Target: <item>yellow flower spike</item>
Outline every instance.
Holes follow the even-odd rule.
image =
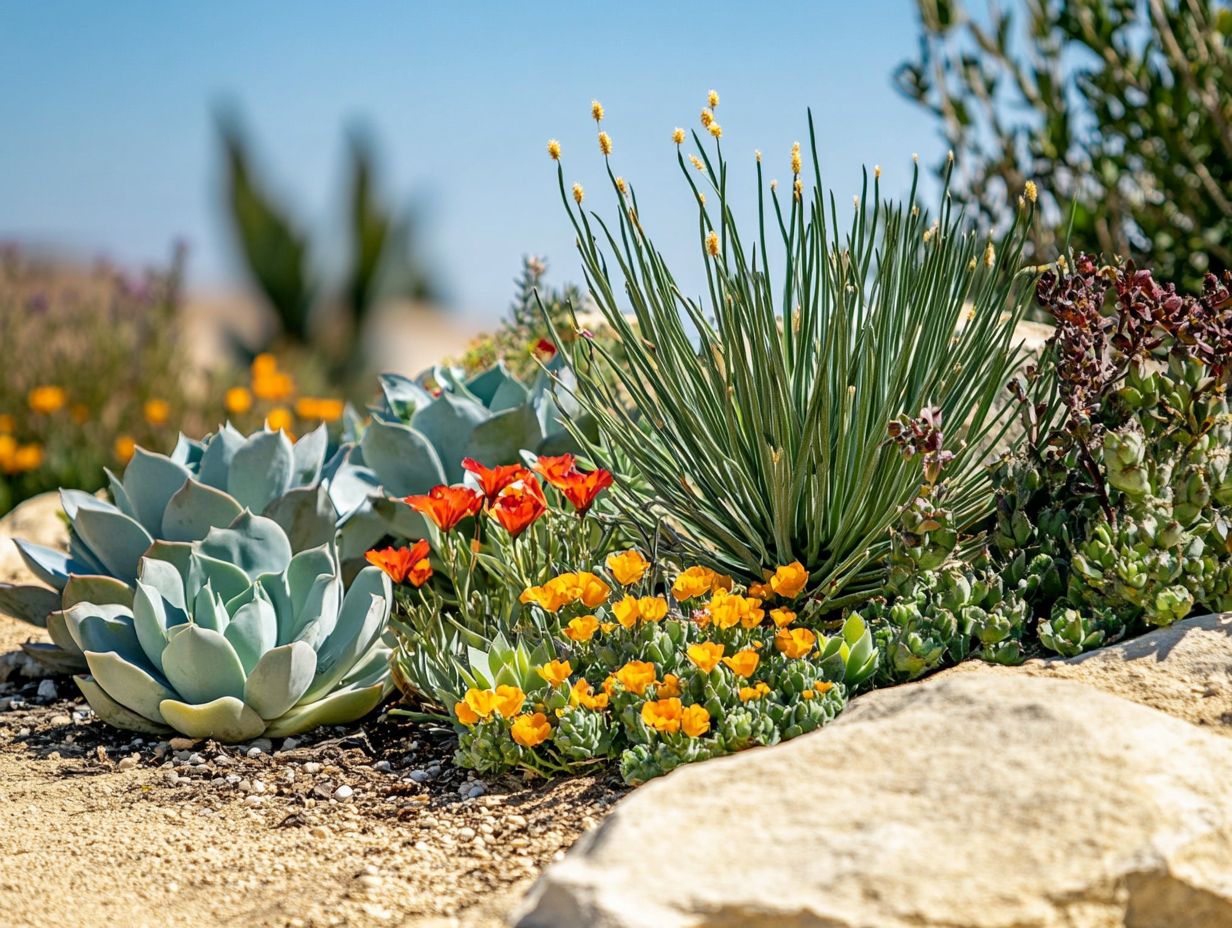
[[[611,155],[612,149],[612,142],[608,133],[602,130],[598,135],[598,141],[601,153],[606,157]]]
[[[687,656],[697,667],[705,673],[709,673],[718,665],[724,654],[725,648],[723,644],[715,642],[701,642],[688,646],[687,651]]]
[[[1024,196],[1033,204],[1037,202],[1038,194],[1038,188],[1036,184],[1032,179],[1025,182],[1024,191]]]
[[[565,681],[571,676],[573,669],[570,662],[555,659],[537,669],[537,673],[553,687]]]
[[[722,126],[716,121],[712,121],[707,128],[710,134],[716,139],[720,139],[722,135]]]
[[[127,463],[134,456],[136,445],[134,439],[128,435],[120,435],[114,440],[113,447],[113,452],[116,458],[122,463]]]
[[[627,690],[639,696],[643,694],[648,686],[654,682],[656,674],[654,664],[649,662],[641,661],[629,661],[613,674],[616,680]]]
[[[749,677],[755,672],[759,664],[760,658],[756,650],[745,649],[729,657],[724,657],[721,661],[740,677]]]
[[[656,684],[655,691],[656,698],[680,697],[681,693],[680,681],[678,676],[674,674],[665,674],[662,680]]]
[[[489,690],[481,690],[474,688],[469,688],[464,696],[463,702],[478,719],[488,719],[496,710],[495,692]]]
[[[708,129],[714,120],[713,112],[708,108],[703,108],[700,115],[700,119],[703,126]]]
[[[880,165],[875,165],[874,170],[874,177],[879,180],[881,176],[882,170]]]
[[[511,718],[521,710],[526,698],[524,693],[518,686],[500,685],[494,690],[492,702],[497,712],[504,718]]]
[[[67,402],[67,393],[62,387],[51,385],[40,385],[30,390],[27,396],[28,405],[31,411],[43,414],[51,414],[60,410]]]
[[[711,257],[718,257],[720,249],[720,244],[717,232],[711,230],[706,237],[706,249]]]
[[[783,628],[791,624],[797,618],[797,614],[793,611],[785,608],[777,608],[770,611],[770,617],[776,627]]]
[[[719,94],[712,88],[708,93],[708,106],[713,109],[719,105]]]
[[[561,145],[559,141],[553,138],[547,142],[547,151],[550,157],[554,161],[559,161],[561,154]]]
[[[641,711],[642,720],[649,727],[661,733],[672,734],[680,731],[683,714],[683,709],[680,699],[675,697],[670,698],[648,701],[643,704]]]
[[[642,621],[654,623],[660,621],[667,616],[668,608],[668,602],[661,596],[648,596],[638,599],[638,612]]]
[[[692,738],[699,737],[709,731],[711,723],[709,712],[702,705],[690,705],[683,710],[681,721],[681,730],[688,736]]]
[[[575,182],[572,186],[572,195],[575,201],[578,205],[582,204],[584,197],[584,187],[579,183]]]
[[[986,267],[991,268],[995,265],[996,255],[994,244],[989,240],[983,255],[983,262]]]
[[[455,716],[460,723],[467,726],[474,726],[479,720],[479,715],[464,701],[457,701],[454,706]]]
[[[802,171],[802,161],[800,144],[797,140],[792,146],[790,163],[791,167],[791,171],[793,175],[799,175]]]
[[[234,415],[241,415],[246,413],[252,408],[253,402],[252,394],[246,387],[236,386],[227,390],[224,396],[224,406],[227,412]]]
[[[591,113],[592,117],[597,123],[602,121],[605,115],[604,107],[602,105],[599,100],[593,100],[591,106]]]
[[[691,154],[688,156],[690,162],[695,169],[699,171],[704,171],[704,163],[696,156]]]
[[[816,641],[816,636],[812,631],[802,628],[782,628],[775,635],[775,647],[788,658],[795,659],[806,657],[814,648]]]
[[[579,642],[589,641],[598,631],[600,624],[596,616],[591,614],[571,619],[563,630],[563,634],[572,641]]]
[[[798,560],[788,565],[778,567],[770,579],[769,583],[773,591],[784,598],[795,599],[803,590],[808,581],[808,572]]]
[[[165,425],[170,417],[170,405],[163,399],[153,398],[146,401],[143,405],[143,416],[149,425],[160,426]]]
[[[510,733],[514,741],[521,746],[527,748],[533,748],[547,740],[551,733],[551,726],[545,714],[541,712],[537,712],[532,715],[521,715],[516,718],[511,726]]]
[[[678,127],[674,129],[672,137],[674,143],[679,146],[685,141],[685,132],[683,128]]]
[[[637,549],[631,549],[609,555],[605,563],[616,582],[623,586],[628,586],[639,582],[650,567],[649,561]]]
[[[626,183],[622,176],[617,176],[615,180],[615,185],[619,193],[623,196],[626,192]]]
[[[631,630],[640,617],[640,604],[638,599],[630,595],[626,595],[621,599],[612,605],[612,614],[623,628]]]
[[[793,184],[793,196],[798,201],[802,200],[803,185],[801,180],[797,177]]]

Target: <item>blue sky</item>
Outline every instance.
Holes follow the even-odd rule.
[[[669,257],[692,246],[695,222],[669,139],[674,126],[694,127],[708,88],[720,90],[725,152],[748,167],[742,178],[752,186],[752,149],[764,150],[768,174],[786,177],[790,143],[806,136],[806,109],[812,106],[819,129],[824,177],[843,197],[858,190],[860,164],[881,163],[888,193],[906,191],[912,151],[932,165],[943,146],[932,122],[891,89],[891,71],[917,44],[912,0],[793,3],[449,3],[335,2],[178,4],[141,0],[107,3],[44,0],[0,6],[0,236],[135,262],[159,260],[179,236],[192,246],[191,279],[201,285],[242,279],[218,201],[218,150],[211,113],[223,100],[237,105],[259,150],[261,164],[321,241],[330,242],[331,217],[338,215],[345,125],[364,124],[377,138],[386,192],[398,201],[425,205],[427,247],[455,304],[492,320],[506,307],[522,254],[547,254],[555,281],[580,278],[569,224],[559,203],[544,142],[554,136],[564,144],[567,177],[598,191],[603,174],[588,106],[595,96],[606,105],[616,171],[636,183],[643,220]]]

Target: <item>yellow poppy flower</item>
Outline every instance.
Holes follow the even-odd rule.
[[[749,677],[755,672],[760,660],[758,653],[754,650],[745,649],[729,657],[723,658],[723,662],[736,674],[741,677]]]
[[[681,728],[688,737],[698,737],[706,733],[710,728],[710,716],[707,710],[701,705],[690,705],[683,710],[681,722]]]
[[[782,628],[775,634],[775,647],[787,657],[793,659],[806,657],[813,649],[816,642],[816,637],[812,631],[802,628]]]
[[[778,567],[768,582],[775,593],[789,599],[794,599],[802,592],[808,581],[808,572],[800,562],[796,561],[791,564]]]
[[[605,564],[615,580],[623,586],[631,585],[640,581],[650,567],[649,563],[643,555],[635,549],[609,555]]]
[[[770,618],[778,628],[783,628],[792,623],[796,619],[797,615],[795,612],[785,608],[777,608],[770,611]]]
[[[588,681],[583,678],[577,681],[571,688],[570,698],[571,704],[579,705],[592,710],[601,710],[607,707],[609,702],[609,693],[605,692],[596,695]]]
[[[574,670],[569,662],[555,659],[537,669],[537,673],[553,687],[567,680]]]
[[[479,715],[464,701],[457,701],[454,707],[455,715],[460,723],[467,726],[474,726],[479,720]]]
[[[700,596],[710,591],[713,572],[704,567],[694,566],[684,571],[677,577],[672,589],[672,593],[675,599],[682,601]]]
[[[550,736],[551,728],[547,718],[541,711],[530,715],[519,715],[512,724],[510,733],[513,739],[517,744],[527,748],[532,748],[543,742]]]
[[[578,594],[575,598],[579,600],[588,608],[594,608],[607,601],[611,591],[610,587],[598,576],[589,572],[579,572],[577,576]]]
[[[512,717],[520,711],[525,701],[525,694],[518,686],[501,685],[496,687],[493,697],[493,704],[496,710],[502,717],[507,719]]]
[[[655,668],[653,663],[642,661],[629,661],[615,672],[615,678],[623,685],[625,689],[637,695],[642,695],[647,687],[655,681]]]
[[[666,616],[668,611],[668,603],[662,596],[642,597],[638,602],[638,611],[642,621],[653,622],[658,622]]]
[[[487,719],[496,711],[495,694],[490,690],[480,690],[470,687],[464,696],[464,704],[480,719]]]
[[[642,720],[649,727],[662,733],[675,733],[679,731],[681,726],[683,711],[680,699],[675,697],[670,698],[648,701],[643,704],[641,711]]]
[[[655,693],[658,698],[677,697],[681,696],[681,691],[679,677],[673,674],[665,674],[662,680],[656,684]]]
[[[688,646],[687,653],[690,660],[705,673],[712,671],[722,658],[725,648],[723,644],[712,642],[702,642]]]
[[[819,693],[823,694],[833,689],[834,683],[827,681],[818,681],[813,684],[813,689]]]
[[[634,626],[640,617],[640,604],[638,599],[630,595],[627,595],[612,605],[612,613],[622,627],[629,630]]]
[[[591,614],[571,619],[563,630],[563,634],[572,641],[579,642],[589,641],[598,631],[600,624],[596,616]]]

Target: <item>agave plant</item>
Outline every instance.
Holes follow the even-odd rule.
[[[451,368],[441,366],[414,379],[392,374],[380,376],[382,403],[372,409],[372,420],[341,453],[331,476],[331,495],[343,519],[343,556],[357,556],[386,534],[409,538],[424,538],[426,527],[420,516],[390,499],[425,493],[435,486],[463,481],[462,461],[470,457],[490,467],[521,462],[521,451],[551,455],[576,450],[576,443],[562,421],[566,414],[579,422],[575,428],[587,429],[587,420],[569,398],[563,411],[557,404],[552,377],[571,387],[575,378],[558,355],[528,388],[499,364],[465,381]]]
[[[684,130],[677,130],[678,161],[697,207],[697,245],[708,289],[704,301],[686,296],[648,234],[632,186],[608,170],[618,207],[616,227],[583,207],[583,187],[568,189],[558,167],[561,196],[574,226],[590,293],[625,353],[625,365],[591,364],[592,355],[606,360],[608,348],[589,339],[562,340],[579,375],[576,400],[597,422],[601,440],[592,443],[592,456],[622,470],[616,492],[619,507],[649,536],[661,525],[674,536],[683,558],[756,580],[773,565],[801,561],[832,610],[861,601],[880,584],[877,566],[889,552],[888,529],[919,483],[910,465],[884,448],[887,423],[902,413],[934,405],[953,427],[957,456],[950,469],[957,530],[964,530],[992,511],[991,493],[977,450],[1004,429],[1000,392],[1020,361],[1013,330],[1028,302],[1032,275],[1018,272],[1020,252],[1032,218],[1034,191],[1029,189],[1011,227],[998,240],[975,235],[944,191],[935,221],[916,199],[917,168],[907,203],[883,202],[878,171],[864,182],[848,231],[839,230],[833,197],[822,186],[814,140],[811,185],[798,143],[791,155],[792,182],[784,196],[757,171],[758,220],[750,235],[738,226],[728,199],[729,179],[713,112],[702,113],[711,137],[686,159]]]
[[[265,515],[282,527],[294,552],[333,542],[339,519],[324,480],[328,439],[323,426],[292,443],[284,432],[265,429],[246,437],[228,425],[198,443],[182,436],[170,456],[137,448],[121,479],[108,472],[112,503],[77,490],[61,490],[61,503],[70,528],[67,553],[15,539],[19,552],[32,573],[51,587],[0,584],[0,611],[49,629],[54,645],[27,644],[27,651],[51,668],[62,671],[83,668],[83,659],[62,619],[63,611],[83,601],[131,606],[141,558],[172,556],[215,529],[228,526],[246,511]]]
[[[89,673],[75,678],[83,694],[102,720],[118,727],[149,733],[180,732],[186,736],[232,742],[291,735],[322,725],[348,723],[370,712],[389,693],[388,648],[382,638],[391,609],[390,580],[375,566],[361,570],[344,594],[336,550],[332,542],[293,553],[289,537],[275,521],[244,511],[225,528],[214,527],[184,550],[171,548],[139,558],[133,605],[81,602],[63,612],[64,625],[88,663]]]

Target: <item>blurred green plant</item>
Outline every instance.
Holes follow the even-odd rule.
[[[279,334],[296,345],[308,345],[334,359],[344,370],[357,364],[358,339],[374,305],[385,296],[430,301],[440,296],[437,284],[418,254],[414,216],[409,212],[400,213],[378,199],[374,150],[370,138],[361,131],[350,132],[347,149],[346,264],[336,284],[330,285],[314,262],[313,248],[303,224],[256,173],[247,135],[235,113],[223,110],[216,119],[225,159],[225,199],[236,239],[250,276],[277,316],[281,330],[259,349],[268,351]]]
[[[1032,275],[1016,270],[1035,206],[1029,197],[999,240],[982,239],[968,229],[945,188],[938,220],[932,221],[916,200],[916,170],[910,197],[903,205],[881,200],[879,168],[858,196],[849,232],[839,232],[835,199],[822,188],[813,141],[814,185],[807,192],[800,146],[792,149],[790,200],[784,205],[772,181],[767,192],[758,158],[758,223],[746,244],[728,202],[728,172],[713,111],[706,109],[702,120],[714,142],[709,154],[695,133],[699,155],[678,151],[678,161],[698,208],[698,240],[709,292],[708,306],[685,295],[642,225],[633,187],[607,170],[620,205],[617,228],[584,209],[582,186],[568,190],[559,169],[560,192],[574,224],[590,293],[626,356],[626,363],[594,366],[592,356],[612,361],[603,341],[559,339],[578,374],[577,402],[599,425],[601,441],[591,443],[591,456],[621,471],[614,495],[625,515],[651,538],[659,526],[673,538],[679,557],[757,580],[773,565],[801,561],[831,610],[865,599],[880,583],[878,564],[889,554],[888,529],[918,487],[911,466],[883,450],[887,423],[906,410],[936,405],[959,436],[951,469],[952,503],[959,530],[987,516],[993,507],[988,481],[976,448],[1006,425],[998,397],[1019,361],[1013,332],[1029,298]],[[772,235],[783,260],[773,271],[765,258]],[[636,326],[624,315],[623,299],[631,307]]]
[[[1021,5],[989,5],[986,15],[972,14],[961,0],[917,0],[922,28],[919,58],[900,65],[895,78],[902,93],[935,115],[964,172],[954,194],[993,221],[1010,221],[1007,194],[1017,193],[1029,177],[1040,183],[1047,221],[1034,226],[1029,254],[1046,263],[1064,250],[1071,221],[1074,247],[1097,249],[1108,256],[1133,254],[1163,277],[1199,290],[1204,272],[1232,267],[1232,7],[1223,0],[1033,0]]]

